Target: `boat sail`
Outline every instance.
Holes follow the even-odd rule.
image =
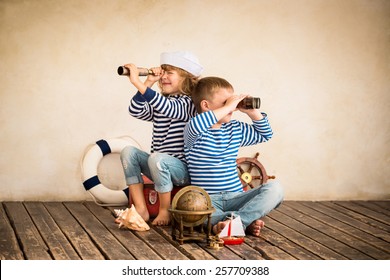
[[[228,223],[219,234],[219,238],[223,240],[225,245],[237,245],[243,243],[245,234],[240,216],[235,216],[234,218],[232,214]]]

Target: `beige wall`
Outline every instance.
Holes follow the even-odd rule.
[[[205,68],[204,76],[216,75],[228,78],[238,91],[261,97],[263,110],[267,112],[275,132],[274,137],[270,142],[243,149],[240,156],[253,156],[258,150],[261,154],[260,159],[269,173],[275,175],[285,186],[287,199],[319,200],[332,199],[390,199],[390,129],[390,81],[390,43],[390,1],[368,0],[312,0],[184,1],[34,0],[29,1],[1,0],[0,5],[0,123],[1,129],[0,186],[0,200],[70,200],[89,199],[81,184],[80,160],[86,147],[98,139],[129,135],[145,149],[149,149],[151,126],[128,116],[127,104],[134,91],[128,80],[115,74],[117,66],[130,61],[142,66],[158,66],[160,53],[164,51],[190,50],[198,55]],[[122,181],[121,174],[106,172],[107,180]]]

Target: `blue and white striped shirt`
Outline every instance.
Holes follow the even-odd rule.
[[[166,153],[179,159],[185,162],[183,130],[185,125],[192,117],[196,115],[196,110],[190,97],[186,95],[172,95],[166,97],[149,88],[148,88],[143,96],[139,91],[132,99],[129,106],[129,112],[131,116],[143,120],[153,122],[153,133],[151,147],[151,153],[156,152]]]
[[[236,160],[240,146],[248,146],[267,141],[272,137],[273,133],[268,121],[267,115],[263,114],[264,118],[249,124],[235,120],[225,123],[219,128],[212,128],[210,127],[218,122],[212,110],[198,115],[192,119],[186,126],[184,131],[185,145],[185,153],[191,180],[191,184],[203,188],[210,194],[224,191],[235,192],[242,192],[243,190],[241,182],[238,175]]]

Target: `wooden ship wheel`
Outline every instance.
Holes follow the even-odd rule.
[[[256,154],[253,158],[247,157],[238,158],[236,161],[237,165],[238,173],[243,186],[244,191],[246,191],[253,188],[266,183],[268,179],[275,179],[275,176],[268,176],[264,167],[257,159],[260,153],[256,153]]]

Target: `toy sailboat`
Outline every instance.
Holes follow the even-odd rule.
[[[233,213],[228,223],[219,234],[220,239],[222,239],[226,245],[237,245],[243,243],[245,234],[240,216],[233,217]]]

